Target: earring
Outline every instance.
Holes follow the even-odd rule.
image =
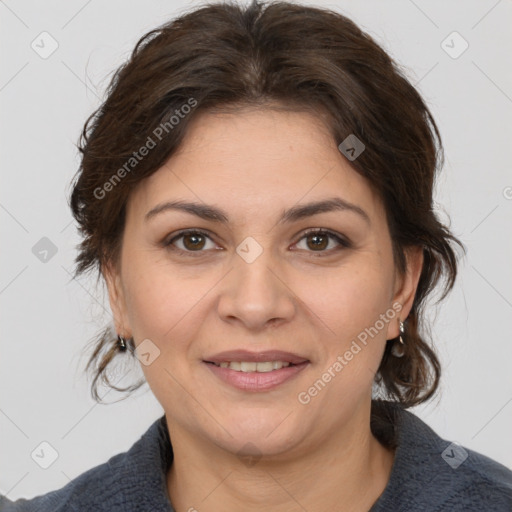
[[[391,352],[393,356],[398,358],[403,357],[404,353],[405,353],[403,335],[405,330],[404,328],[404,324],[400,319],[399,322],[399,331],[400,331],[398,343],[397,343],[396,339],[392,346],[391,351]]]
[[[123,352],[127,350],[126,339],[120,335],[118,335],[117,344],[117,346],[118,350]]]

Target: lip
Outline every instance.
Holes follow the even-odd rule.
[[[211,362],[219,364],[222,362],[255,362],[278,361],[287,362],[291,364],[298,365],[308,361],[308,359],[292,353],[278,350],[274,350],[258,352],[253,352],[241,349],[222,352],[205,358],[203,362]],[[281,370],[276,370],[270,373],[278,372]]]
[[[210,371],[224,382],[238,389],[245,391],[256,392],[269,391],[276,388],[291,379],[304,369],[310,364],[308,360],[303,360],[303,362],[279,369],[268,372],[243,372],[221,367],[206,361],[202,361]],[[247,359],[245,355],[241,360],[244,361],[256,361],[253,359]],[[268,357],[270,353],[261,353]],[[284,359],[273,359],[282,361]],[[234,359],[239,361],[241,359]]]

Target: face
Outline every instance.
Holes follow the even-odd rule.
[[[368,416],[373,381],[388,339],[398,336],[398,319],[405,319],[412,304],[421,264],[420,251],[409,254],[410,265],[405,277],[395,273],[390,237],[383,205],[366,180],[352,169],[318,118],[303,112],[249,111],[221,115],[205,114],[195,119],[179,152],[171,157],[164,166],[139,185],[130,196],[119,266],[106,275],[117,332],[134,338],[147,382],[165,411],[171,431],[182,432],[233,453],[252,450],[272,456],[305,451],[340,432],[350,436]],[[177,208],[177,202],[197,204],[198,208]],[[329,200],[325,208],[304,207]],[[234,350],[248,353],[221,355]]]

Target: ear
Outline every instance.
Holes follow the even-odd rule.
[[[392,304],[400,303],[401,309],[397,313],[397,321],[390,324],[387,333],[389,340],[399,336],[399,321],[400,319],[403,323],[408,316],[413,304],[424,261],[423,248],[419,246],[408,247],[404,250],[406,258],[406,270],[403,276],[396,276],[395,281],[395,290]]]
[[[120,273],[116,267],[112,264],[107,264],[102,267],[102,273],[107,286],[109,297],[110,306],[113,314],[115,327],[117,334],[128,338],[132,336],[130,325],[128,319],[127,311],[124,288],[123,289]]]

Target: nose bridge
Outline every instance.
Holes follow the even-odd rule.
[[[277,266],[272,254],[272,250],[268,245],[264,248],[261,244],[252,237],[247,237],[244,241],[239,244],[236,250],[238,256],[235,260],[236,286],[236,296],[240,299],[244,298],[268,304],[274,302],[279,287],[274,274],[270,269]]]
[[[293,295],[285,284],[285,278],[279,275],[281,266],[273,256],[274,253],[270,247],[265,247],[252,237],[247,237],[237,246],[233,261],[234,267],[228,275],[228,285],[223,289],[219,304],[219,314],[225,319],[235,317],[252,329],[263,325],[270,320],[290,318],[294,311]]]

